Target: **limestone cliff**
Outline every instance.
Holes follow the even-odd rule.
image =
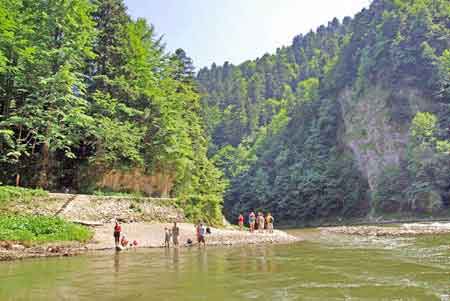
[[[123,191],[142,192],[149,196],[158,197],[169,197],[174,183],[174,178],[169,174],[165,174],[161,172],[151,175],[147,175],[137,168],[129,171],[110,170],[102,175],[97,183],[97,187],[109,189],[115,191]]]
[[[353,92],[349,89],[344,90],[338,98],[340,104],[344,122],[343,143],[352,150],[355,159],[361,172],[366,176],[371,190],[376,189],[377,179],[386,167],[400,167],[401,162],[405,159],[406,149],[409,139],[409,128],[412,117],[416,112],[429,109],[427,101],[417,90],[404,88],[396,91],[388,90],[379,86],[373,86],[360,96],[355,96]]]
[[[396,169],[405,175],[408,158],[408,147],[411,139],[410,134],[411,120],[417,112],[425,111],[432,112],[436,110],[436,105],[417,89],[408,87],[403,87],[396,90],[386,88],[379,85],[373,85],[361,95],[356,95],[353,89],[345,89],[338,97],[341,108],[344,129],[340,130],[342,143],[351,150],[354,158],[360,171],[367,180],[370,188],[370,193],[376,192],[382,176],[389,170]],[[441,205],[441,199],[438,192],[429,192],[421,197],[422,204],[412,204],[413,209],[417,208],[430,210]],[[411,180],[404,176],[402,184],[406,187],[411,187]]]

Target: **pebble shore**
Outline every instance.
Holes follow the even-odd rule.
[[[94,232],[94,236],[92,240],[85,244],[51,244],[28,248],[21,245],[17,245],[11,244],[7,246],[0,246],[0,261],[40,257],[71,256],[83,254],[92,251],[114,250],[115,247],[112,233],[113,225],[108,223],[100,226],[93,227]],[[284,231],[276,230],[272,233],[255,231],[253,234],[247,230],[241,231],[234,229],[227,229],[211,228],[211,234],[206,235],[206,246],[232,246],[248,244],[250,245],[259,244],[287,244],[299,242],[300,238],[290,235]],[[164,248],[164,227],[172,227],[172,223],[150,223],[138,222],[122,224],[123,233],[129,241],[137,240],[138,244],[138,248]],[[179,223],[180,233],[180,247],[184,247],[189,238],[196,244],[195,225],[187,223]]]
[[[333,233],[350,235],[369,236],[386,236],[397,237],[408,236],[429,235],[433,235],[446,234],[450,233],[450,223],[412,223],[410,224],[403,224],[396,226],[344,226],[334,227],[320,228],[321,232],[325,233]]]

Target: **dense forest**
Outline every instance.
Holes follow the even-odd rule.
[[[227,63],[222,66],[213,65],[198,72],[197,78],[202,94],[202,114],[206,121],[208,134],[211,138],[208,154],[223,171],[230,183],[225,195],[225,214],[233,221],[238,213],[250,210],[270,210],[281,223],[306,223],[329,219],[387,216],[404,216],[449,214],[450,196],[450,2],[446,0],[374,0],[369,9],[364,9],[353,18],[335,19],[328,24],[306,34],[295,37],[292,44],[256,59],[247,61],[237,66]]]
[[[42,188],[52,191],[95,192],[119,181],[137,182],[119,189],[132,191],[143,189],[152,196],[160,196],[163,190],[176,199],[191,219],[205,218],[212,223],[220,223],[222,206],[226,216],[233,220],[240,211],[257,210],[271,211],[281,223],[307,223],[331,219],[407,215],[448,215],[450,204],[450,2],[446,0],[374,0],[370,7],[351,17],[335,19],[314,31],[294,37],[292,45],[236,66],[229,63],[195,71],[192,61],[182,49],[171,53],[166,51],[162,40],[145,20],[131,18],[122,0],[33,0],[0,0],[0,184]]]
[[[207,157],[207,140],[201,115],[199,95],[195,87],[192,62],[181,49],[173,53],[165,52],[162,40],[155,35],[154,28],[143,19],[132,20],[122,0],[103,0],[99,1],[81,0],[0,0],[0,183],[30,187],[41,187],[52,191],[71,190],[77,192],[92,192],[101,176],[111,170],[129,171],[138,169],[141,175],[165,174],[174,182],[169,195],[178,198],[190,218],[205,217],[212,223],[221,222],[221,209],[224,186],[221,173]]]

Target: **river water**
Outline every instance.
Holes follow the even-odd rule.
[[[168,250],[134,250],[118,254],[110,253],[101,253],[68,258],[53,258],[0,263],[0,300],[166,300],[170,301],[189,300],[370,300],[450,300],[450,235],[403,238],[373,238],[339,235],[324,235],[316,230],[299,230],[290,232],[307,239],[297,244],[216,248]]]

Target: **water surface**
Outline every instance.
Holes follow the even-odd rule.
[[[402,300],[450,300],[450,235],[406,238],[372,238],[337,235],[322,235],[316,230],[300,230],[291,232],[307,239],[294,245],[230,247],[220,248],[168,250],[134,250],[118,254],[106,253],[68,258],[54,258],[0,263],[0,300],[168,300],[172,301],[185,300]]]

